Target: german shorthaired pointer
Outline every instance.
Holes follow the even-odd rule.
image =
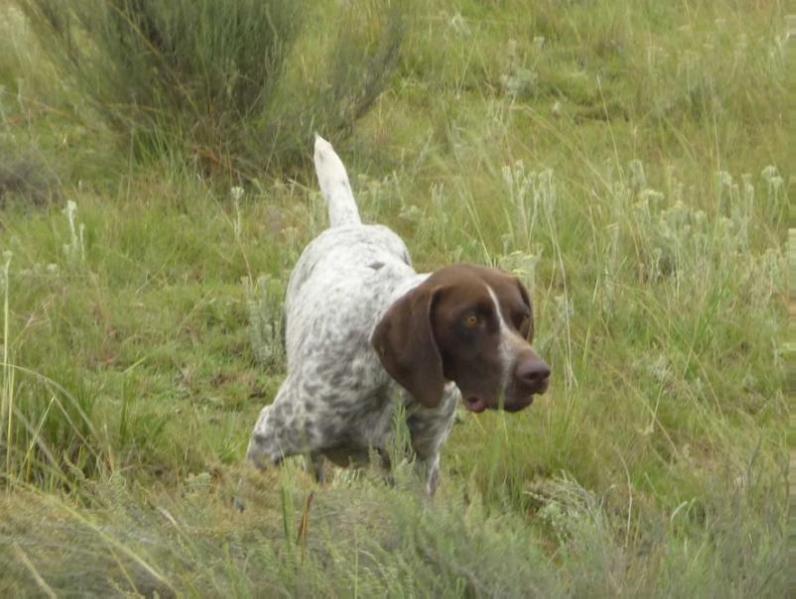
[[[382,225],[362,225],[344,165],[328,142],[317,136],[314,157],[319,184],[328,205],[331,227],[307,245],[290,278],[286,296],[287,375],[273,403],[262,409],[248,446],[248,457],[261,469],[294,454],[310,455],[319,474],[320,455],[342,465],[366,459],[371,448],[384,456],[392,435],[394,408],[403,404],[413,449],[431,495],[438,483],[439,452],[451,429],[457,402],[463,397],[465,407],[474,412],[501,408],[512,413],[530,405],[534,396],[547,389],[550,370],[530,346],[534,330],[531,300],[524,286],[514,277],[494,269],[469,265],[448,266],[429,274],[417,274],[412,268],[407,248],[396,234]]]

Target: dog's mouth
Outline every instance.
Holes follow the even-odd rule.
[[[467,410],[476,413],[481,413],[488,409],[496,410],[501,409],[510,413],[517,412],[531,405],[534,399],[534,394],[521,397],[509,399],[503,403],[497,402],[489,402],[482,397],[474,396],[469,396],[465,398],[464,403]]]
[[[507,401],[503,407],[506,412],[517,412],[529,406],[533,403],[534,399],[534,395],[530,394],[511,401]]]

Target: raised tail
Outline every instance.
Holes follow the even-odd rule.
[[[351,188],[346,170],[341,160],[330,143],[316,134],[314,152],[314,161],[318,180],[321,191],[327,202],[331,227],[361,224],[359,213]]]

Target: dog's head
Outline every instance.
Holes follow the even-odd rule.
[[[461,392],[467,408],[474,412],[502,408],[513,413],[532,404],[533,395],[542,393],[548,388],[550,368],[531,348],[534,332],[533,311],[528,292],[518,279],[495,269],[468,265],[456,265],[443,268],[433,273],[420,285],[395,302],[377,325],[372,338],[372,342],[387,372],[425,406],[434,407],[440,402],[445,381],[453,381]]]

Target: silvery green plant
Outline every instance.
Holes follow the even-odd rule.
[[[505,209],[507,224],[517,223],[516,228],[509,231],[510,239],[504,239],[504,245],[511,243],[521,243],[527,246],[528,241],[532,238],[537,219],[539,194],[535,193],[536,173],[526,171],[522,161],[517,161],[512,165],[507,165],[502,168],[502,178],[506,187],[508,204],[509,208]]]
[[[261,276],[254,282],[246,276],[243,281],[249,317],[249,328],[251,344],[257,363],[267,367],[282,367],[285,356],[284,341],[284,321],[282,307],[284,292],[280,281],[268,276]]]
[[[242,221],[240,207],[240,202],[245,193],[243,188],[239,186],[233,186],[230,190],[230,194],[233,200],[235,212],[235,219],[233,223],[233,229],[236,241],[240,241],[242,226]]]
[[[0,439],[4,440],[6,457],[5,472],[10,473],[11,450],[13,429],[14,395],[14,370],[10,365],[9,344],[9,319],[10,315],[9,302],[10,286],[9,281],[10,265],[13,254],[9,251],[4,251],[5,262],[0,280],[2,282],[4,299],[3,308],[2,375],[2,384],[0,391]]]
[[[63,245],[64,250],[67,260],[73,263],[83,262],[85,259],[85,253],[84,234],[85,228],[83,223],[78,223],[76,218],[77,208],[77,204],[70,199],[63,211],[67,218],[70,235],[70,242]]]
[[[786,193],[784,180],[776,166],[772,165],[768,165],[761,171],[761,176],[766,183],[766,189],[769,213],[774,214],[782,214],[781,206],[786,200]]]
[[[519,278],[528,290],[532,297],[535,295],[535,291],[536,269],[539,262],[542,251],[540,246],[536,246],[533,252],[515,251],[501,257],[498,262],[498,266],[502,269],[512,273]]]

